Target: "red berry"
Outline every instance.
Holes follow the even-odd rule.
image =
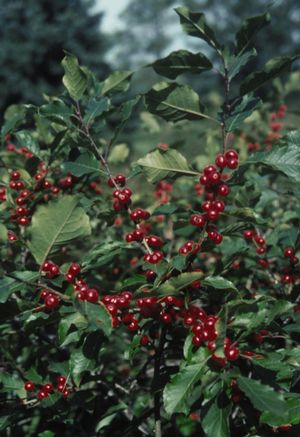
[[[92,288],[91,288],[86,291],[86,299],[88,302],[95,303],[99,300],[99,294],[97,290]]]
[[[261,255],[265,253],[266,253],[266,248],[264,247],[258,247],[256,250],[257,254]]]
[[[299,258],[295,256],[293,256],[290,258],[290,262],[293,266],[294,265],[298,264],[299,260]]]
[[[227,349],[225,349],[225,355],[228,361],[234,361],[238,359],[239,355],[239,350],[235,347],[230,347]]]
[[[13,181],[18,181],[16,180],[20,179],[21,175],[19,171],[12,171],[10,174],[10,179]]]
[[[190,218],[190,224],[197,227],[203,227],[205,225],[206,221],[206,219],[204,215],[197,214],[193,214]]]
[[[46,383],[45,385],[44,383],[43,390],[49,393],[53,392],[53,385],[50,383]]]
[[[236,169],[238,166],[238,160],[236,159],[231,158],[233,159],[227,159],[227,167],[230,169]]]
[[[22,216],[23,217],[18,217],[17,222],[20,226],[28,226],[30,223],[30,219],[28,217]]]
[[[39,400],[42,400],[48,397],[49,393],[48,395],[48,392],[42,389],[38,392],[37,398],[38,397]]]
[[[227,160],[232,159],[236,159],[236,160],[238,159],[238,155],[237,151],[233,149],[229,149],[225,154],[225,156]]]
[[[147,335],[143,335],[140,340],[140,344],[143,346],[147,346],[150,342],[150,340],[148,336]]]
[[[165,312],[161,312],[160,315],[160,320],[165,324],[170,324],[172,321],[172,317],[169,313]]]
[[[245,239],[252,239],[254,235],[254,231],[252,230],[245,230],[243,233]]]
[[[208,182],[213,185],[215,185],[219,183],[221,179],[221,175],[220,173],[216,171],[212,171],[208,176]]]
[[[66,381],[66,377],[62,375],[61,375],[57,377],[57,384],[65,385]]]
[[[229,195],[230,191],[230,189],[227,184],[223,184],[219,185],[219,186],[217,191],[219,195],[225,197]]]
[[[80,273],[81,269],[80,265],[76,263],[72,263],[69,268],[69,273],[74,274],[72,275],[76,276]]]
[[[192,338],[192,342],[194,346],[198,347],[202,344],[203,338],[201,336],[195,335]]]
[[[262,236],[258,235],[257,234],[254,238],[255,241],[258,245],[263,246],[265,244],[265,240]]]
[[[219,154],[216,156],[215,163],[218,167],[222,169],[226,167],[227,163],[227,161],[225,155],[221,154]]]
[[[24,385],[24,389],[27,391],[33,391],[35,388],[35,384],[31,381],[27,381]]]
[[[284,249],[284,256],[289,258],[290,257],[294,256],[295,252],[295,251],[292,247],[288,247]]]
[[[48,295],[50,294],[48,294],[45,299],[45,305],[47,309],[52,309],[56,308],[59,304],[59,297],[54,294]]]
[[[265,268],[265,269],[269,267],[269,261],[266,259],[260,259],[259,258],[258,263],[261,267]]]

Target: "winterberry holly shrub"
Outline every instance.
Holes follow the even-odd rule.
[[[151,64],[155,71],[170,80],[159,82],[143,96],[127,96],[132,72],[116,70],[102,83],[70,53],[63,58],[65,95],[47,98],[41,108],[29,105],[8,108],[2,131],[0,206],[1,276],[0,282],[1,334],[1,407],[0,428],[2,436],[194,436],[221,437],[271,436],[273,432],[300,435],[299,257],[300,132],[291,129],[285,120],[289,110],[284,101],[262,103],[255,91],[290,67],[297,56],[286,56],[270,60],[260,71],[249,72],[252,58],[256,56],[253,40],[259,30],[270,23],[267,13],[245,21],[231,46],[222,46],[207,23],[204,14],[176,8],[184,33],[207,42],[219,59],[213,63],[203,54],[179,50]],[[209,151],[204,155],[205,136],[186,137],[184,142],[153,144],[151,151],[131,162],[128,146],[120,142],[125,128],[130,139],[138,128],[132,112],[139,111],[157,126],[161,119],[165,129],[176,132],[193,130],[200,124],[210,138]],[[222,107],[205,109],[198,94],[189,86],[175,81],[182,73],[200,74],[204,72],[219,75],[224,90]]]

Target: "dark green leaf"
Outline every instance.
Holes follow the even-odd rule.
[[[88,125],[92,123],[96,117],[97,117],[108,111],[110,107],[110,100],[107,98],[101,98],[103,99],[99,100],[94,99],[90,101],[89,102],[86,108],[84,118],[83,117],[84,123]]]
[[[239,30],[236,35],[236,41],[238,53],[239,52],[243,51],[251,45],[252,45],[252,41],[256,36],[259,31],[270,23],[271,17],[269,13],[265,13],[260,15],[251,17],[245,20],[242,26]]]
[[[190,399],[191,394],[195,386],[199,381],[203,373],[205,365],[209,356],[208,350],[203,348],[196,364],[187,365],[180,370],[176,375],[172,376],[171,380],[165,387],[163,394],[164,407],[168,415],[172,415],[174,413],[181,413],[188,414],[191,408]]]
[[[171,53],[166,57],[162,59],[156,61],[151,65],[156,72],[157,73],[170,79],[175,79],[179,75],[185,73],[189,73],[198,74],[206,70],[210,70],[212,67],[212,65],[208,58],[202,53],[197,53],[195,54],[185,50],[179,50]]]
[[[72,161],[64,162],[62,165],[62,167],[65,172],[69,172],[76,177],[80,177],[86,174],[95,173],[100,173],[104,174],[105,172],[100,169],[100,165],[92,153],[86,152],[77,157],[76,161],[70,162]]]
[[[172,121],[176,122],[184,119],[193,120],[197,120],[205,118],[209,118],[203,113],[204,108],[200,102],[198,94],[190,87],[186,85],[178,85],[174,83],[160,82],[153,87],[145,96],[145,103],[148,110],[152,113],[159,116],[168,121]]]
[[[28,281],[30,282],[36,280],[39,276],[38,272],[27,271],[21,272],[16,271],[10,274],[11,277],[6,276],[0,280],[0,303],[4,303],[9,297],[12,293],[24,289],[25,285],[23,281]]]
[[[257,53],[255,49],[246,52],[242,54],[235,56],[231,56],[228,60],[228,77],[230,81],[234,78],[249,61],[252,58],[257,55]]]
[[[282,394],[277,392],[271,387],[267,385],[263,385],[260,381],[241,376],[240,375],[237,379],[238,386],[245,394],[249,399],[255,408],[263,412],[266,411],[270,412],[276,415],[280,415],[286,411],[287,411],[287,407],[286,403]]]
[[[180,274],[177,276],[170,279],[159,286],[159,294],[162,295],[169,295],[175,294],[182,289],[189,286],[191,283],[199,279],[202,279],[203,275],[203,272],[198,272],[194,271],[196,272],[188,272]]]
[[[230,437],[229,426],[229,418],[231,409],[231,405],[224,406],[219,404],[217,400],[215,400],[210,407],[204,417],[202,421],[202,426],[207,437]]]
[[[41,159],[42,159],[42,157],[39,145],[36,139],[33,134],[28,131],[22,130],[24,131],[20,131],[15,134],[19,145],[21,147],[25,147],[37,157]]]
[[[254,97],[250,95],[245,95],[240,102],[233,107],[230,112],[228,116],[225,120],[225,128],[227,132],[231,132],[240,127],[244,120],[250,116],[254,110],[255,110],[260,106],[261,102],[260,98]]]
[[[264,85],[269,81],[280,75],[280,74],[288,69],[295,60],[299,58],[299,55],[295,55],[293,56],[283,56],[274,58],[270,60],[266,63],[264,67],[261,71],[255,72],[245,79],[245,81],[241,84],[240,91],[242,95],[255,91],[259,88]]]
[[[182,28],[184,32],[191,36],[199,38],[204,40],[218,52],[223,48],[218,42],[216,38],[213,30],[207,25],[205,15],[202,13],[195,12],[191,12],[188,8],[184,7],[179,7],[174,9],[179,16]]]

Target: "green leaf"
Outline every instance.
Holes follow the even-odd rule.
[[[248,76],[242,84],[241,83],[240,91],[242,95],[255,91],[259,88],[264,85],[269,81],[272,80],[290,67],[293,62],[298,59],[300,55],[296,55],[292,56],[283,56],[274,58],[270,60],[266,63],[264,67],[261,71],[255,72]]]
[[[234,78],[249,61],[249,60],[257,55],[257,53],[255,49],[253,47],[253,49],[242,54],[235,56],[231,56],[228,60],[228,77],[230,81]]]
[[[260,381],[241,376],[240,375],[237,379],[238,386],[245,394],[249,399],[255,408],[263,412],[268,411],[276,415],[280,415],[287,410],[287,406],[282,394],[277,392],[271,387],[267,385],[263,385]]]
[[[101,93],[103,95],[112,93],[125,92],[129,87],[130,80],[133,73],[130,71],[125,70],[123,71],[116,71],[110,74],[106,80],[104,81]]]
[[[225,128],[227,132],[231,132],[240,127],[244,120],[250,116],[254,110],[255,110],[260,106],[261,102],[260,98],[254,97],[250,95],[245,95],[239,103],[234,106],[228,116],[225,120]]]
[[[102,303],[98,304],[93,304],[85,301],[84,306],[84,314],[88,321],[89,325],[89,331],[102,330],[106,336],[110,336],[112,329],[112,321],[110,313],[107,311],[106,307]]]
[[[105,172],[100,169],[100,165],[92,153],[88,152],[84,152],[73,162],[69,161],[62,163],[62,168],[65,172],[69,172],[76,177],[80,177],[86,174],[96,173],[100,173],[105,174]]]
[[[114,241],[110,242],[107,242],[95,247],[86,255],[83,257],[82,264],[85,270],[89,265],[93,268],[100,267],[109,263],[116,257],[126,250],[124,249],[128,250],[128,244],[121,242]]]
[[[39,276],[38,272],[27,271],[21,272],[18,271],[10,273],[10,277],[7,276],[1,279],[0,280],[0,303],[6,302],[10,295],[15,292],[24,289],[25,286],[23,281],[28,281],[30,282],[36,280]]]
[[[5,228],[4,224],[0,223],[0,242],[2,243],[6,243],[7,241],[7,231],[8,233],[6,226]]]
[[[86,108],[84,118],[83,117],[84,123],[88,125],[92,123],[96,117],[97,117],[108,111],[110,107],[110,101],[109,99],[105,97],[100,100],[93,99],[89,101],[89,102]]]
[[[165,152],[158,150],[148,153],[145,157],[138,160],[137,163],[142,169],[148,181],[155,183],[159,181],[168,177],[176,177],[184,175],[189,175],[196,176],[199,174],[196,172],[191,170],[188,165],[186,158],[177,151],[173,149],[169,149]]]
[[[217,399],[211,405],[204,417],[202,421],[202,426],[206,436],[209,437],[230,437],[229,424],[229,420],[231,408],[230,404],[226,406],[220,405]]]
[[[61,63],[64,69],[65,73],[63,77],[63,83],[67,90],[69,94],[73,99],[77,101],[81,98],[85,91],[87,86],[87,78],[85,73],[83,69],[78,65],[78,59],[74,55],[67,53],[63,59]]]
[[[202,279],[203,275],[203,272],[187,272],[180,274],[177,276],[170,279],[159,286],[158,291],[159,289],[159,294],[162,295],[175,294],[182,289],[188,286],[193,282],[199,279]]]
[[[196,364],[187,365],[180,370],[177,374],[173,375],[170,382],[165,387],[163,393],[163,400],[165,409],[168,415],[172,415],[174,413],[183,413],[187,415],[190,411],[191,406],[190,401],[191,394],[195,386],[199,381],[203,373],[207,361],[209,357],[209,353],[208,350],[203,348],[199,354],[198,360]]]
[[[238,291],[234,284],[230,281],[220,276],[209,277],[209,276],[202,281],[202,285],[209,286],[210,286],[216,289],[223,289],[235,291]]]
[[[222,47],[218,42],[216,38],[213,30],[207,25],[205,15],[202,13],[195,12],[191,12],[188,8],[184,7],[175,8],[175,12],[179,15],[182,28],[184,32],[191,36],[199,38],[205,41],[219,53]]]
[[[145,96],[145,104],[149,112],[159,116],[168,121],[176,122],[184,119],[193,120],[197,120],[209,117],[203,113],[204,108],[200,102],[198,94],[190,87],[186,85],[179,85],[175,83],[160,82],[153,87]]]
[[[212,65],[208,58],[202,53],[197,53],[195,54],[185,50],[179,50],[171,53],[166,57],[162,59],[156,61],[151,65],[156,72],[157,73],[170,79],[175,79],[179,75],[185,73],[189,73],[198,74],[206,70],[210,70],[212,67]]]
[[[36,260],[40,264],[58,247],[66,244],[77,238],[90,235],[91,231],[89,218],[82,208],[78,206],[78,199],[74,196],[65,196],[55,201],[51,201],[44,205],[38,207],[32,218],[32,223],[29,229],[30,237],[28,245],[29,249]]]
[[[28,131],[22,130],[24,131],[19,131],[15,134],[19,145],[21,146],[19,147],[25,147],[37,157],[42,160],[42,157],[39,145],[37,141],[34,137],[33,134]]]
[[[140,96],[136,96],[135,98],[127,101],[120,106],[117,111],[117,114],[119,118],[119,124],[115,127],[113,135],[111,139],[110,140],[110,145],[113,145],[117,139],[120,133],[126,124],[131,115],[134,108],[138,103],[140,100]]]
[[[64,316],[60,321],[59,323],[58,330],[58,335],[60,344],[64,342],[70,329],[72,325],[79,329],[85,328],[88,324],[86,318],[81,314],[77,312],[72,314]]]
[[[123,143],[119,144],[118,144],[113,147],[109,155],[108,160],[109,163],[114,164],[122,163],[126,160],[129,155],[130,152],[128,147],[127,144]]]
[[[273,170],[281,172],[287,176],[291,180],[296,182],[300,182],[300,141],[298,145],[294,145],[280,146],[279,145],[275,146],[269,151],[258,152],[250,156],[245,164],[262,164],[272,169]]]
[[[72,353],[69,362],[70,369],[72,377],[77,387],[80,383],[84,372],[93,368],[93,360],[91,360],[84,356],[81,349],[75,349]]]
[[[265,13],[260,15],[251,17],[245,20],[242,26],[239,30],[236,35],[236,43],[238,52],[244,51],[252,42],[252,41],[260,30],[271,22],[271,17],[269,13]]]

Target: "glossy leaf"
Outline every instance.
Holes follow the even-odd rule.
[[[32,282],[36,280],[39,276],[38,272],[29,271],[25,271],[21,272],[16,271],[11,273],[10,276],[6,276],[0,279],[0,303],[4,303],[10,297],[12,293],[24,289],[25,285],[24,286],[24,281]]]
[[[230,405],[220,405],[216,399],[209,408],[202,421],[202,426],[207,437],[230,437],[229,424],[229,418],[231,407]]]
[[[186,85],[178,85],[174,83],[160,82],[153,87],[145,96],[145,103],[148,110],[152,113],[159,116],[168,121],[172,121],[176,122],[184,119],[193,120],[199,120],[207,117],[203,112],[204,108],[200,101],[198,94],[190,87]]]
[[[80,237],[90,235],[91,231],[89,219],[87,215],[81,207],[78,207],[78,199],[74,196],[64,196],[58,200],[49,202],[48,204],[39,206],[33,216],[31,226],[29,227],[30,237],[28,244],[29,249],[36,260],[40,264],[56,249],[60,246],[68,243]]]
[[[40,149],[38,142],[31,132],[24,130],[23,131],[19,131],[15,134],[20,147],[25,147],[37,157],[41,159],[42,159],[42,157]]]
[[[129,87],[131,77],[133,73],[130,71],[123,70],[125,71],[116,71],[110,74],[106,80],[104,81],[101,93],[103,95],[115,93],[122,92],[126,91]]]
[[[189,175],[194,176],[198,174],[197,172],[191,170],[187,163],[186,158],[177,151],[173,149],[170,149],[165,152],[158,150],[151,152],[144,157],[138,160],[137,163],[142,169],[146,177],[150,182],[154,183],[159,181],[168,177],[173,177],[185,175]]]
[[[238,291],[237,290],[234,284],[230,281],[220,276],[210,276],[212,277],[207,277],[202,281],[202,285],[210,286],[217,289],[225,289],[234,291]]]
[[[190,396],[195,386],[199,381],[202,375],[206,363],[209,356],[207,349],[203,349],[199,355],[198,360],[196,364],[187,365],[180,370],[177,374],[173,375],[170,382],[165,387],[163,394],[164,407],[168,415],[171,415],[175,413],[183,413],[187,415],[190,411],[191,406],[190,401],[191,401]]]
[[[170,279],[159,286],[159,291],[160,295],[167,295],[176,294],[177,292],[191,284],[193,282],[203,277],[203,272],[187,272],[185,273],[179,274],[179,275],[175,277]]]
[[[166,57],[162,59],[156,61],[151,65],[156,72],[157,73],[170,79],[175,79],[179,75],[186,73],[198,74],[204,71],[212,69],[212,65],[208,58],[202,53],[195,53],[195,54],[185,50],[179,50],[171,53]]]
[[[246,94],[239,103],[234,106],[228,116],[225,120],[225,128],[227,132],[231,132],[240,127],[245,119],[247,119],[252,113],[255,110],[260,106],[261,102],[260,98],[250,96]]]
[[[207,25],[204,13],[192,12],[186,7],[179,7],[174,9],[179,16],[182,28],[184,32],[191,36],[199,38],[205,41],[216,50],[217,50],[219,53],[222,47],[218,42],[216,38],[213,30]]]
[[[267,62],[262,70],[253,73],[245,79],[245,81],[241,84],[240,91],[241,95],[247,94],[255,91],[264,85],[268,82],[274,79],[289,68],[294,61],[299,58],[299,55],[295,55],[293,56],[285,56],[277,57],[272,59]]]
[[[244,53],[234,56],[233,55],[229,58],[228,63],[228,77],[230,81],[240,72],[245,65],[247,65],[250,60],[257,55],[255,48]]]
[[[249,46],[253,45],[253,40],[256,36],[259,31],[266,26],[271,23],[271,17],[269,13],[265,13],[260,15],[254,16],[246,19],[242,26],[239,30],[236,35],[236,43],[238,52],[245,51]]]
[[[271,387],[263,384],[259,381],[242,376],[239,376],[237,379],[238,386],[245,394],[249,399],[255,408],[262,412],[267,411],[272,413],[276,415],[280,415],[287,410],[287,406],[282,394],[277,392]]]
[[[100,173],[105,174],[105,172],[100,169],[100,163],[96,159],[92,153],[88,152],[84,152],[73,162],[69,161],[62,163],[62,167],[65,172],[69,172],[76,177],[80,177],[86,174],[96,173]]]
[[[79,100],[83,95],[86,89],[87,85],[87,79],[86,75],[83,70],[79,65],[78,60],[74,55],[66,53],[68,54],[63,58],[62,63],[65,73],[63,77],[63,83],[67,90],[70,96],[75,100]]]

